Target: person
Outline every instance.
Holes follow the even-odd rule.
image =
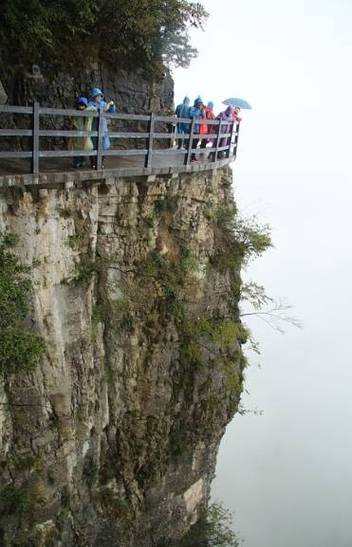
[[[194,105],[190,107],[189,114],[190,119],[200,120],[204,117],[203,104],[202,100],[199,95],[194,101]],[[195,122],[193,129],[193,134],[199,134],[200,128],[200,124]],[[199,141],[199,136],[193,139],[192,145],[192,149],[196,149],[198,145]],[[197,161],[195,152],[192,152],[191,157],[191,161]]]
[[[114,113],[118,111],[113,101],[106,102],[103,98],[103,92],[98,88],[96,87],[91,90],[90,94],[90,98],[88,102],[88,106],[94,108],[97,112],[104,111],[102,112]],[[108,133],[108,127],[107,120],[103,117],[103,150],[107,150],[111,147],[110,139]],[[97,157],[92,155],[91,162],[92,169],[96,169],[97,165]],[[98,145],[98,137],[92,137],[93,145],[93,149],[97,151]],[[93,123],[93,131],[98,131],[98,119],[96,116]],[[104,168],[104,165],[101,166]]]
[[[231,129],[233,120],[233,115],[234,109],[230,104],[226,109],[226,110],[222,112],[215,118],[223,122],[227,122],[228,123],[223,123],[221,129],[221,133],[229,133]],[[229,143],[230,137],[221,137],[219,143],[219,147],[226,147]],[[218,158],[223,158],[223,151],[218,151]]]
[[[189,98],[186,96],[181,104],[176,107],[175,115],[176,113],[177,118],[189,118],[190,102]],[[190,123],[180,122],[182,123],[177,123],[177,133],[180,134],[185,135],[189,134],[190,130]],[[187,148],[188,140],[183,137],[178,139],[178,150],[182,149],[183,147]]]
[[[213,112],[214,105],[212,101],[209,101],[206,107],[205,106],[203,112],[205,119],[209,120],[213,120],[215,119],[214,110]],[[200,124],[200,134],[203,135],[210,135],[208,134],[214,133],[214,126],[212,125],[204,124]],[[200,148],[206,148],[209,139],[204,137],[203,139],[202,137]]]
[[[93,143],[91,138],[88,136],[86,137],[74,137],[70,139],[70,143],[69,147],[73,150],[82,151],[89,151],[93,150]],[[73,118],[73,129],[80,131],[91,131],[92,129],[93,116],[85,117],[79,116]],[[82,111],[90,111],[95,112],[95,108],[88,106],[88,101],[86,97],[82,96],[77,99],[76,106],[77,110]],[[75,156],[73,159],[73,167],[76,168],[84,167],[86,162],[85,156]]]
[[[241,122],[242,120],[242,118],[240,116],[240,110],[241,110],[239,106],[235,106],[234,108],[233,115],[233,119],[236,124]]]

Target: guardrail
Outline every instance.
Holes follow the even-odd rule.
[[[236,158],[239,133],[239,123],[214,120],[179,118],[172,116],[164,116],[153,113],[145,115],[84,111],[41,107],[38,103],[34,103],[33,107],[29,107],[0,105],[0,113],[30,116],[30,129],[13,128],[9,129],[0,127],[0,137],[28,137],[32,139],[32,144],[29,150],[0,150],[0,159],[31,159],[32,164],[31,171],[34,175],[40,175],[40,158],[96,157],[96,169],[101,169],[103,165],[103,157],[117,157],[144,156],[144,167],[152,169],[155,165],[155,156],[166,156],[171,153],[184,156],[184,165],[191,164],[192,155],[199,151],[196,146],[201,139],[207,139],[212,141],[212,149],[208,148],[209,156],[206,162],[211,163],[216,161],[220,153],[228,157]],[[108,150],[103,150],[104,124],[104,119],[112,121],[117,120],[147,125],[147,131],[108,131],[109,138],[115,142],[122,139],[145,139],[145,148],[138,148],[120,149],[112,147]],[[73,118],[84,117],[92,117],[96,119],[96,128],[92,131],[87,131],[71,129],[41,129],[41,121],[48,116],[56,116]],[[44,136],[46,139],[55,138],[93,138],[95,142],[94,150],[71,150],[67,147],[63,150],[47,150],[41,148],[41,140]],[[161,148],[157,146],[164,138],[170,141],[182,139],[186,142],[186,150],[179,150],[171,147]],[[208,125],[212,128],[208,134],[194,133],[200,123]],[[189,133],[177,133],[177,123],[189,124]],[[164,131],[156,131],[157,124],[162,124]]]

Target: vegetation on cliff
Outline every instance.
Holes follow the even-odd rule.
[[[240,547],[240,540],[232,529],[232,514],[219,503],[212,503],[200,516],[197,522],[182,541],[180,547]]]
[[[18,239],[12,234],[0,235],[0,376],[5,376],[23,370],[28,370],[35,367],[44,349],[44,342],[26,322],[30,309],[30,295],[32,287],[30,276],[30,267],[23,265],[20,260],[12,251]]]
[[[201,27],[208,14],[200,3],[183,0],[61,0],[55,3],[45,0],[4,0],[1,7],[0,18],[0,48],[4,62],[27,65],[47,63],[66,67],[72,63],[86,65],[92,62],[99,62],[120,68],[143,68],[157,75],[165,62],[186,67],[197,52],[191,46],[187,30],[190,26]]]

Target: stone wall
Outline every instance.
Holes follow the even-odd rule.
[[[231,169],[225,168],[213,172],[124,179],[107,179],[105,184],[86,184],[76,188],[24,191],[12,189],[0,195],[0,229],[19,234],[18,253],[27,264],[33,263],[33,314],[30,320],[46,342],[46,353],[36,371],[7,378],[0,385],[0,500],[6,486],[20,502],[7,508],[5,503],[0,521],[0,544],[8,546],[96,546],[145,547],[173,545],[187,532],[207,503],[219,444],[225,427],[237,409],[242,385],[242,355],[238,339],[227,340],[221,348],[205,334],[205,319],[235,317],[230,277],[212,258],[218,253],[220,227],[216,223],[216,211],[233,203]]]

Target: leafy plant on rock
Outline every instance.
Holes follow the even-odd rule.
[[[30,298],[32,287],[30,276],[30,267],[22,264],[20,260],[13,251],[18,239],[11,233],[0,235],[0,375],[4,376],[21,371],[30,370],[36,366],[45,348],[43,339],[28,326],[27,320],[30,310]]]
[[[203,511],[200,518],[181,543],[181,547],[212,547],[239,547],[241,541],[231,527],[232,523],[232,514],[219,503],[213,503],[207,510]]]

